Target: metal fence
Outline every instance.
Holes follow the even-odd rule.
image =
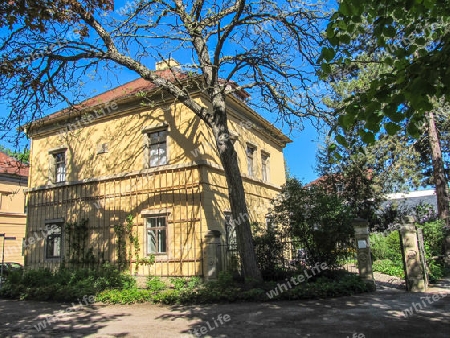
[[[309,269],[311,262],[305,249],[303,249],[300,241],[287,240],[282,242],[282,250],[278,250],[278,255],[267,257],[262,257],[271,262],[265,266],[260,266],[264,278],[270,280],[280,280],[301,270]],[[238,278],[243,276],[241,259],[238,251],[236,247],[231,247],[224,244],[219,244],[217,249],[219,257],[221,258],[220,270],[232,273],[234,277]],[[336,266],[332,267],[333,270],[343,270],[352,273],[358,273],[356,254],[356,246],[354,242],[344,248],[338,248],[348,252],[345,258],[341,259]]]

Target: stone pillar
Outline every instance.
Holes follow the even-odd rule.
[[[360,277],[374,290],[376,289],[375,281],[373,276],[371,255],[370,251],[369,232],[368,221],[362,218],[358,218],[353,220],[353,224],[355,231],[355,236],[357,252],[357,263]]]
[[[221,256],[220,237],[220,231],[216,230],[209,230],[205,237],[205,243],[203,251],[204,263],[204,275],[205,281],[217,279],[218,275],[221,270],[221,264],[222,260]]]
[[[404,262],[405,272],[405,279],[407,290],[413,292],[425,292],[427,288],[425,280],[424,269],[420,255],[417,238],[417,230],[414,224],[414,217],[410,216],[406,216],[400,228],[401,241],[402,247],[402,254]]]

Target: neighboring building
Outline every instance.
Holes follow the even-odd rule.
[[[117,226],[124,225],[128,215],[133,216],[133,233],[139,236],[139,258],[155,254],[156,262],[153,266],[139,266],[139,274],[147,273],[163,276],[203,275],[206,262],[204,255],[204,238],[209,230],[220,230],[222,244],[233,247],[235,240],[233,229],[241,220],[231,221],[226,180],[215,146],[215,141],[212,132],[197,116],[182,104],[164,96],[156,86],[142,79],[138,79],[92,98],[81,104],[78,111],[61,111],[35,122],[25,130],[31,141],[31,166],[28,194],[28,236],[45,233],[45,239],[28,248],[26,255],[26,265],[30,267],[57,267],[63,260],[68,264],[72,258],[116,263],[121,260],[120,243]],[[245,92],[241,97],[231,95],[227,100],[227,109],[230,128],[242,173],[250,215],[241,215],[253,221],[265,222],[271,199],[277,195],[285,181],[283,149],[290,140],[244,103]],[[80,230],[88,236],[85,242],[74,234],[74,221],[80,227],[81,219],[88,219],[87,230]],[[191,96],[206,107],[211,106],[199,91],[192,91]],[[173,79],[172,71],[159,69],[161,76]],[[151,104],[144,104],[143,92],[153,99]],[[180,81],[185,81],[182,73],[177,73]]]
[[[395,202],[399,206],[407,208],[412,208],[416,206],[421,204],[426,205],[431,205],[436,212],[437,210],[437,198],[436,194],[435,189],[430,189],[426,190],[421,190],[404,193],[394,193],[386,194],[385,197],[387,201],[383,202],[381,207],[383,208],[387,205]]]
[[[23,254],[22,245],[25,235],[26,216],[25,209],[25,196],[24,191],[27,186],[28,170],[28,166],[22,163],[0,151],[0,233],[8,237],[16,237],[16,240],[11,240],[5,241],[5,253],[4,262],[15,262],[23,264],[24,259]],[[0,236],[0,264],[2,254],[3,238]]]

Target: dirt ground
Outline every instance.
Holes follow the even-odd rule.
[[[208,337],[338,337],[346,338],[389,337],[434,337],[450,337],[450,281],[443,281],[440,287],[431,288],[427,293],[408,293],[404,291],[401,281],[391,278],[377,276],[377,291],[356,296],[310,301],[290,301],[259,303],[240,303],[198,306],[160,306],[148,304],[141,304],[126,306],[96,304],[88,306],[80,306],[73,311],[49,317],[50,326],[47,321],[44,329],[41,324],[39,333],[35,327],[48,316],[52,316],[54,312],[69,308],[71,304],[23,301],[0,300],[0,337],[164,337],[193,337],[197,336]],[[403,310],[411,307],[412,315],[405,317]]]

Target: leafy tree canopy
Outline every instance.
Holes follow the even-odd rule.
[[[363,62],[382,63],[390,68],[371,81],[369,88],[362,92],[354,92],[346,99],[344,112],[339,118],[339,124],[347,129],[359,120],[365,121],[365,128],[361,135],[364,141],[368,143],[375,141],[374,132],[378,131],[382,119],[387,117],[384,126],[388,133],[393,134],[405,123],[409,134],[416,137],[420,136],[420,129],[425,112],[433,108],[432,97],[442,98],[450,93],[450,34],[449,30],[450,10],[450,3],[446,1],[430,0],[392,0],[376,1],[343,0],[327,27],[325,34],[331,46],[323,48],[320,60],[324,77],[331,76],[333,64],[346,67],[349,76],[354,76],[358,71],[353,65]],[[371,57],[370,62],[357,59],[364,53],[368,53]]]

